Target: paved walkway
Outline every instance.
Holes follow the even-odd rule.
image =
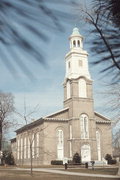
[[[55,169],[45,168],[33,168],[33,171],[35,171],[39,172],[37,171],[41,172],[39,171],[43,172],[52,173],[66,175],[81,176],[94,177],[98,177],[109,178],[120,179],[120,176],[110,175],[97,174],[83,173],[76,172],[64,171]],[[16,168],[13,170],[26,170],[27,171],[31,169],[27,168]]]

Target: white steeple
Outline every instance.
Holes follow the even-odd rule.
[[[71,78],[75,79],[81,76],[83,76],[89,79],[91,79],[90,76],[88,68],[88,59],[87,61],[88,53],[84,50],[83,49],[83,37],[80,35],[79,30],[76,26],[73,30],[73,31],[69,39],[70,41],[70,51],[66,54],[65,58],[66,62],[66,78],[72,79]]]

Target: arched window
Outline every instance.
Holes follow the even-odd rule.
[[[81,147],[81,154],[82,162],[87,162],[91,161],[91,154],[90,145],[86,145],[88,144],[84,145]]]
[[[73,43],[73,47],[76,47],[76,41],[74,39]]]
[[[100,138],[100,133],[97,129],[96,134],[97,147],[98,157],[98,161],[101,161],[101,151]]]
[[[78,39],[78,47],[80,47],[80,41]]]
[[[62,160],[64,155],[63,151],[64,153],[64,147],[63,149],[64,144],[63,139],[63,129],[62,131],[61,129],[57,131],[57,158],[60,160]]]
[[[21,149],[21,159],[23,159],[23,138],[21,136],[21,141],[20,145]]]
[[[21,140],[17,139],[17,157],[18,161],[20,157],[20,141]]]
[[[35,158],[35,134],[33,133],[31,138],[30,141],[30,146],[32,146],[32,158]],[[30,153],[31,153],[31,152],[30,151]]]
[[[70,97],[70,92],[71,94],[70,89],[70,81],[68,81],[66,86],[67,90],[67,99],[71,98]]]
[[[79,97],[86,98],[87,96],[86,82],[85,80],[81,78],[79,81]]]
[[[37,132],[36,137],[36,156],[39,157],[39,132]]]
[[[26,154],[28,154],[28,158],[30,158],[30,137],[28,135],[27,141],[28,143],[28,147],[27,145],[28,149],[28,153]]]
[[[81,131],[81,138],[84,139],[88,139],[89,137],[88,123],[88,116],[86,114],[82,114],[80,117],[80,121]]]
[[[26,142],[26,136],[24,139],[24,157],[26,160],[26,152],[27,154],[26,147],[27,149]]]

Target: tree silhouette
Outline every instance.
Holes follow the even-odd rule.
[[[11,124],[9,119],[8,119],[10,115],[14,110],[14,99],[12,94],[8,93],[4,93],[0,92],[0,152],[2,149],[2,142],[4,130],[5,128],[5,130],[9,128]]]
[[[17,74],[15,63],[27,76],[31,76],[31,71],[30,69],[20,56],[20,53],[25,55],[26,59],[30,59],[29,55],[30,56],[32,57],[41,64],[44,65],[46,64],[45,59],[40,48],[37,45],[37,44],[34,39],[36,36],[39,40],[40,41],[44,41],[44,42],[48,41],[49,37],[47,35],[46,31],[44,31],[44,29],[50,31],[50,30],[54,32],[57,31],[63,31],[62,21],[66,22],[70,16],[71,15],[63,11],[61,7],[67,6],[71,4],[73,2],[70,0],[69,2],[66,0],[56,1],[58,0],[16,0],[10,0],[12,1],[6,0],[1,0],[0,3],[0,49],[1,59],[4,64],[12,74]],[[11,61],[10,59],[11,56]]]
[[[101,64],[100,68],[102,73],[107,76],[109,75],[109,79],[111,77],[112,82],[118,82],[120,79],[120,53],[119,49],[120,45],[120,31],[119,26],[115,25],[117,24],[112,22],[115,20],[113,20],[112,15],[110,8],[106,5],[108,3],[102,0],[96,1],[98,0],[93,0],[94,3],[93,3],[91,8],[88,9],[86,6],[80,8],[80,14],[82,18],[81,19],[85,21],[90,27],[89,30],[91,37],[90,46],[91,44],[91,51],[96,58],[93,59],[92,62],[94,65],[99,64]]]

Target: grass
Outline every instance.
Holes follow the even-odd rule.
[[[34,172],[33,176],[30,175],[30,172],[26,171],[21,171],[15,170],[13,171],[9,168],[0,168],[0,180],[102,180],[100,179],[105,180],[110,180],[109,178],[93,177],[85,177],[66,175],[57,174],[42,172]],[[79,172],[83,172],[83,169],[82,171],[79,169],[73,169],[75,170],[71,169],[73,170],[69,170],[67,171]],[[84,172],[87,173],[93,173],[93,170],[89,171],[91,170],[86,170],[84,168]],[[96,169],[98,170],[94,170],[94,174],[95,172],[97,173],[101,171],[103,171],[103,170]],[[106,169],[105,171],[104,169],[104,173],[108,171],[108,169]],[[109,174],[111,174],[112,169],[110,169]],[[111,178],[111,180],[113,180],[116,178]],[[115,170],[115,168],[113,169]],[[113,172],[115,173],[115,171]],[[103,172],[102,173],[103,175]]]
[[[93,170],[91,169],[67,169],[67,171],[74,172],[87,173],[94,174],[98,174],[111,175],[116,175],[118,171],[118,168],[97,168]]]

